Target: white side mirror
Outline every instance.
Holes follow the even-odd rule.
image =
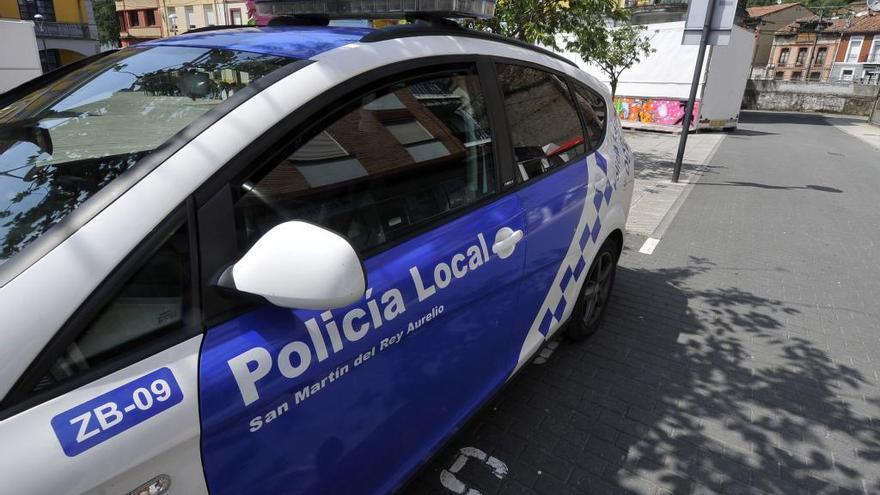
[[[262,236],[240,260],[223,272],[217,285],[261,296],[277,306],[304,309],[330,309],[343,307],[354,303],[363,297],[366,286],[366,276],[360,259],[351,244],[341,236],[323,228],[300,221],[290,221],[278,225]]]

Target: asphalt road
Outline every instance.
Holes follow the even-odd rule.
[[[778,113],[744,113],[739,131],[725,140],[651,256],[638,253],[639,239],[630,239],[619,269],[614,300],[601,331],[586,344],[561,343],[543,364],[532,364],[406,486],[406,493],[451,493],[473,489],[483,493],[880,493],[880,255],[880,155],[868,145],[833,126],[822,116]]]

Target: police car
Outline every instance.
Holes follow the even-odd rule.
[[[559,330],[581,339],[596,331],[611,291],[633,187],[633,160],[606,89],[566,59],[534,46],[436,21],[378,29],[298,25],[220,29],[155,40],[79,62],[26,83],[0,98],[0,492],[23,494],[88,493],[157,494],[387,493],[396,489]],[[474,0],[460,3],[487,11],[493,4]]]

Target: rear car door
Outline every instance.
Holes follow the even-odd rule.
[[[593,150],[598,145],[594,138],[601,138],[601,128],[597,129],[595,119],[587,126],[589,136],[585,139],[580,115],[567,77],[541,66],[509,61],[499,61],[496,66],[510,138],[514,151],[516,193],[522,202],[526,217],[526,252],[525,269],[518,307],[520,314],[517,341],[523,343],[519,355],[519,366],[568,318],[574,304],[579,284],[593,256],[602,226],[598,216],[599,207],[597,191],[603,191],[607,180],[604,173],[605,159]]]
[[[473,58],[466,62],[425,63],[403,72],[385,68],[387,76],[370,83],[351,82],[344,98],[332,100],[283,141],[269,144],[266,153],[210,196],[199,212],[204,277],[208,280],[243,253],[267,230],[287,220],[305,220],[340,233],[361,254],[367,277],[366,297],[349,307],[325,311],[289,310],[206,287],[204,295],[208,329],[199,364],[204,465],[209,488],[213,494],[264,493],[384,493],[393,489],[481,404],[503,382],[514,365],[518,349],[509,338],[525,256],[520,242],[525,224],[519,197],[501,192],[493,115],[487,108],[497,94],[486,93],[487,82]]]

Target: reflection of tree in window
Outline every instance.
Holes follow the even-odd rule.
[[[491,156],[491,139],[483,100],[476,75],[457,75],[400,83],[365,97],[292,153],[256,183],[246,185],[248,193],[236,205],[243,211],[243,241],[247,244],[283,219],[305,219],[332,228],[347,237],[357,248],[366,249],[397,237],[443,213],[465,206],[495,190]]]
[[[188,124],[249,83],[287,63],[289,59],[242,52],[201,48],[156,47],[121,51],[105,57],[14,101],[0,111],[0,264],[57,223],[84,201]]]

